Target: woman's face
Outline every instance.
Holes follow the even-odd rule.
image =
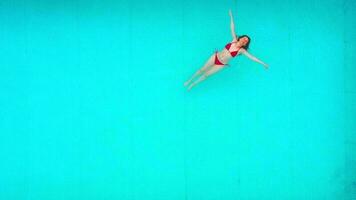
[[[248,43],[249,39],[247,37],[243,37],[239,39],[240,42],[242,46],[246,45]]]

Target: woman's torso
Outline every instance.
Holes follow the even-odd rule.
[[[238,47],[236,41],[233,41],[225,45],[224,49],[218,53],[218,55],[220,59],[223,63],[227,63],[234,57],[238,56],[240,53],[240,51],[241,47]]]

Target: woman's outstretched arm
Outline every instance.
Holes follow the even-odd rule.
[[[231,35],[234,41],[237,41],[237,36],[235,32],[235,28],[232,12],[230,8],[229,12],[230,18],[230,23]]]
[[[268,64],[265,63],[260,60],[248,52],[244,49],[240,49],[241,53],[242,53],[248,57],[250,59],[258,63],[263,65],[266,69],[269,67]]]

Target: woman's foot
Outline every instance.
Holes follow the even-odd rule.
[[[184,85],[185,87],[189,85],[190,81],[191,80],[189,80],[185,82]]]
[[[191,84],[188,88],[188,91],[190,91],[194,85],[195,84]]]

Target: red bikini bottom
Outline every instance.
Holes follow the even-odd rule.
[[[222,66],[222,67],[226,65],[228,65],[223,63],[218,59],[217,54],[218,53],[216,50],[215,54],[215,58],[214,63],[215,65]]]

